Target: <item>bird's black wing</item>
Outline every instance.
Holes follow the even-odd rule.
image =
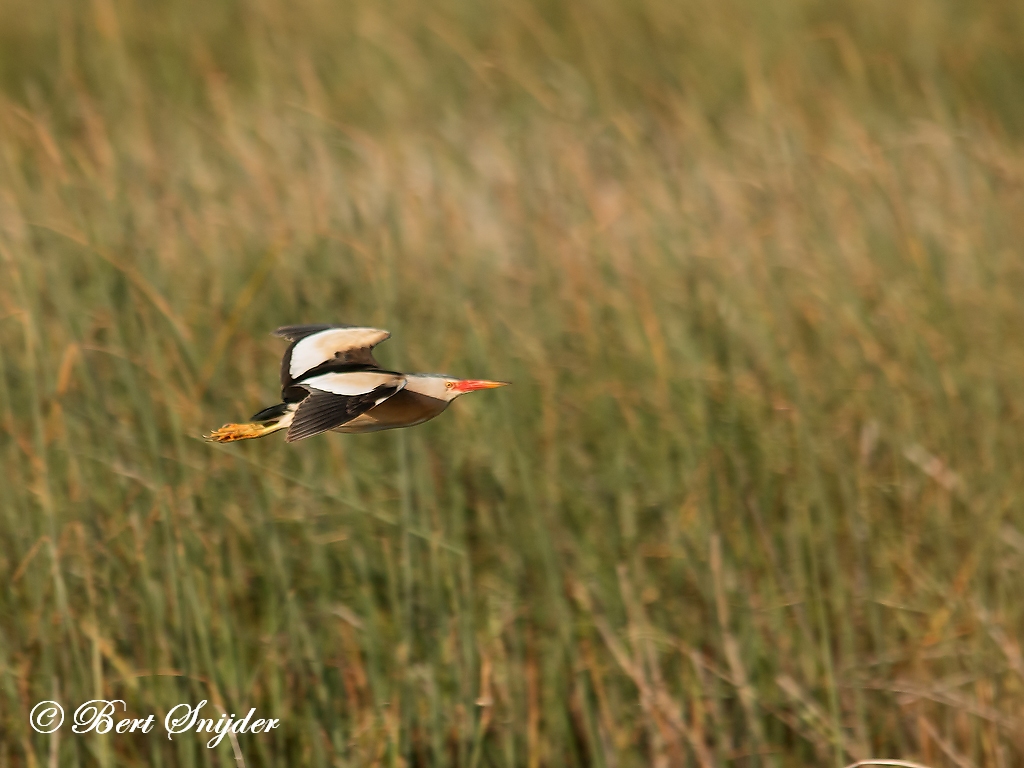
[[[292,325],[279,327],[271,334],[274,336],[284,338],[290,342],[296,342],[314,333],[334,328],[350,328],[355,326],[336,324],[307,324],[305,325]]]
[[[368,392],[356,395],[341,395],[314,389],[309,390],[310,394],[300,403],[286,435],[286,442],[292,442],[336,428],[352,420],[392,396],[404,386],[404,379],[402,382],[382,385]]]
[[[388,331],[369,327],[323,324],[283,326],[273,333],[292,342],[282,358],[280,377],[283,393],[316,368],[318,373],[328,370],[340,370],[330,366],[362,366],[379,369],[379,365],[372,355],[372,348],[391,336]]]

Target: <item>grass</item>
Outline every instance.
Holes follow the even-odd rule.
[[[0,766],[233,766],[229,741],[209,750],[195,734],[73,735],[68,721],[55,739],[28,728],[34,702],[122,698],[135,718],[194,701],[282,719],[279,731],[238,737],[247,766],[841,766],[864,758],[901,758],[938,766],[1014,766],[1024,761],[1021,571],[1024,566],[1024,345],[1024,107],[1024,13],[1018,3],[622,2],[589,3],[260,0],[249,3],[7,0],[0,15]],[[461,399],[443,417],[412,431],[214,446],[197,436],[277,401],[278,325],[314,321],[363,322],[394,331],[378,357],[392,367],[514,380],[514,387]]]

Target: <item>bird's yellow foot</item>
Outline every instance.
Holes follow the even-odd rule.
[[[223,443],[262,437],[280,428],[275,424],[261,424],[257,423],[239,424],[229,423],[204,436],[206,440],[216,442]]]

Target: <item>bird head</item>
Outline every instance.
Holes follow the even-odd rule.
[[[466,393],[479,390],[496,388],[507,385],[509,382],[494,381],[474,379],[461,379],[444,375],[421,375],[409,375],[408,389],[430,397],[448,402]]]

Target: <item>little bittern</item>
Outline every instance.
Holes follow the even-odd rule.
[[[507,382],[457,378],[439,374],[405,374],[382,369],[372,355],[372,348],[390,337],[390,332],[374,328],[334,325],[297,325],[279,328],[273,334],[292,342],[283,356],[280,373],[283,402],[260,411],[247,424],[227,424],[206,436],[210,441],[225,442],[261,437],[287,428],[286,442],[292,442],[327,431],[359,433],[413,426],[433,418],[445,410],[451,401],[467,392],[504,386]]]

